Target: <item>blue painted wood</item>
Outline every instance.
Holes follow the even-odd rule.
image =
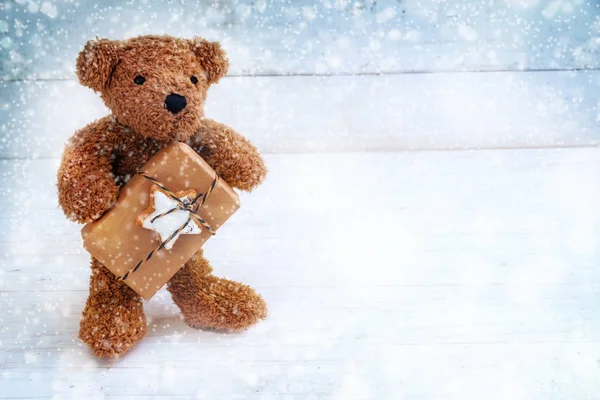
[[[87,40],[95,36],[121,38],[147,33],[187,36],[198,35],[221,41],[231,56],[231,75],[388,73],[414,71],[496,70],[597,68],[600,64],[600,3],[592,0],[559,1],[533,0],[463,0],[436,1],[432,0],[330,0],[317,3],[308,0],[286,1],[156,1],[49,2],[10,1],[4,4],[0,17],[0,77],[4,79],[41,78],[71,79],[75,56]]]
[[[600,90],[600,71],[579,71],[575,72],[512,72],[361,76],[228,77],[210,89],[206,107],[206,115],[229,125],[248,137],[264,152],[324,152],[390,150],[432,150],[490,148],[585,146],[597,146],[600,142],[600,105],[598,101]],[[0,82],[0,136],[0,158],[57,157],[62,151],[64,142],[77,130],[108,113],[97,94],[73,81]]]

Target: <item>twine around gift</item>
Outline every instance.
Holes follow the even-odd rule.
[[[148,253],[146,257],[142,259],[132,268],[121,277],[119,279],[123,281],[127,279],[131,273],[136,272],[144,262],[150,260],[155,253],[161,250],[175,237],[184,230],[187,225],[194,219],[210,233],[214,235],[215,231],[198,213],[199,208],[202,207],[215,187],[219,179],[218,174],[215,174],[215,178],[206,193],[197,194],[191,201],[185,198],[183,200],[178,197],[174,193],[155,178],[142,171],[138,171],[137,174],[145,178],[161,189],[168,196],[178,204],[171,209],[160,214],[152,218],[152,222],[173,212],[180,210],[188,211],[189,215],[185,223],[177,229],[157,247]]]

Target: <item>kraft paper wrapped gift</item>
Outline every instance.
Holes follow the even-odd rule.
[[[231,216],[239,207],[239,197],[191,147],[177,141],[158,152],[121,189],[117,201],[110,210],[99,219],[84,226],[82,232],[84,246],[88,252],[145,299],[150,299],[201,247]]]

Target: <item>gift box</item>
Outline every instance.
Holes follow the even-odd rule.
[[[177,142],[164,148],[151,158],[121,189],[116,203],[99,219],[84,226],[82,230],[83,243],[88,252],[145,299],[150,299],[201,247],[231,216],[239,207],[239,197],[192,148],[185,144]]]

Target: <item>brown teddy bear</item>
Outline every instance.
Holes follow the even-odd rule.
[[[172,141],[188,143],[232,187],[249,191],[261,183],[267,172],[265,165],[255,146],[228,126],[204,117],[203,107],[209,87],[226,74],[229,60],[219,44],[196,38],[190,40],[163,36],[140,36],[129,40],[117,41],[103,39],[89,41],[78,56],[76,67],[80,83],[100,93],[111,114],[92,123],[75,133],[66,145],[57,176],[59,203],[69,219],[83,224],[98,219],[116,201],[120,188],[153,155]],[[200,249],[167,284],[167,289],[190,327],[220,330],[242,330],[266,317],[266,303],[253,289],[245,285],[213,276],[211,267]],[[79,337],[99,356],[115,356],[125,353],[146,334],[146,321],[140,296],[116,277],[97,260],[92,257],[90,289],[80,326]]]

